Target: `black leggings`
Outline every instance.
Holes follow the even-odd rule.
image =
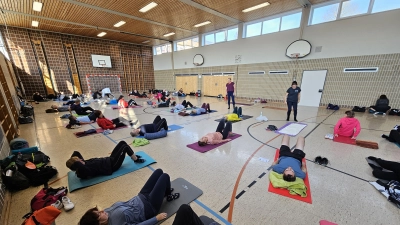
[[[297,106],[298,102],[292,102],[288,101],[287,104],[288,108],[287,115],[288,119],[290,117],[292,106],[293,108],[294,114],[294,118],[298,117],[297,116]]]
[[[135,153],[134,152],[128,144],[124,141],[120,141],[113,150],[110,156],[111,161],[112,169],[113,172],[117,171],[121,166],[125,158],[125,154],[129,155],[127,156],[131,156]]]
[[[204,225],[203,223],[197,215],[190,206],[186,204],[182,204],[178,210],[176,214],[175,218],[172,225]]]
[[[161,103],[157,106],[160,107],[169,107],[170,103],[170,99],[168,99],[165,103]]]
[[[130,99],[128,103],[128,107],[133,105],[137,106],[137,103],[132,99]]]
[[[163,127],[166,131],[168,130],[168,126],[167,122],[165,118],[162,118],[158,115],[154,120],[152,124],[147,124],[141,125],[140,129],[140,133],[138,133],[142,136],[146,133],[154,133],[160,131]]]
[[[389,136],[381,136],[383,137],[387,139],[387,140],[391,142],[395,142],[399,144],[400,144],[400,131],[396,130],[391,130]]]
[[[86,111],[90,110],[88,111],[93,112],[94,110],[94,109],[88,106],[86,107],[81,107],[81,109],[75,109],[75,112],[79,115],[88,115],[90,114]]]
[[[125,124],[121,122],[120,122],[119,118],[114,118],[116,119],[112,119],[113,124],[117,125],[116,126],[115,128],[117,128],[122,127],[127,125]]]
[[[146,219],[151,219],[149,218],[153,217],[160,211],[163,200],[165,196],[171,194],[171,184],[169,175],[165,173],[160,169],[156,169],[147,181],[139,193],[145,196],[149,203],[150,203],[154,210],[153,214],[146,212]]]
[[[189,105],[192,109],[193,107],[192,103],[188,102],[190,101],[183,100],[182,104],[186,109]]]
[[[228,105],[230,108],[230,100],[232,99],[233,106],[235,106],[235,104],[234,91],[228,91],[227,93],[228,101]]]
[[[380,112],[385,113],[391,109],[391,107],[389,106],[378,107],[376,106],[371,106],[369,107],[373,109],[377,112]]]
[[[221,120],[218,125],[217,130],[216,128],[216,132],[220,132],[223,136],[223,139],[226,139],[228,136],[230,131],[231,132],[232,130],[232,123],[228,121],[228,123],[227,121],[225,125],[225,120]]]
[[[379,157],[376,161],[381,167],[387,170],[390,170],[390,172],[386,172],[379,169],[374,169],[372,173],[374,177],[379,178],[377,179],[391,180],[395,180],[400,181],[400,163],[398,162],[387,161],[382,159],[379,159]]]

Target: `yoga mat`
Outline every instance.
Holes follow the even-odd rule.
[[[205,146],[200,146],[199,147],[198,142],[196,142],[192,144],[189,144],[186,146],[194,150],[199,152],[204,153],[211,150],[216,148],[220,146],[230,142],[242,136],[242,135],[234,133],[231,133],[235,135],[233,136],[231,136],[227,138],[232,140],[228,142],[224,142],[216,145],[208,144]]]
[[[147,160],[143,163],[134,163],[134,161],[128,156],[126,156],[123,163],[120,168],[111,175],[105,176],[100,176],[87,179],[81,179],[76,176],[74,171],[69,171],[68,174],[68,188],[70,192],[97,184],[104,182],[129,173],[138,170],[154,163],[156,163],[156,161],[144,152],[140,151],[134,154],[139,155],[143,157],[141,158]]]
[[[352,139],[350,138],[352,137],[339,136],[338,137],[334,137],[333,141],[336,142],[343,143],[345,144],[356,145],[356,140]]]
[[[235,105],[241,105],[248,106],[252,106],[255,104],[253,103],[235,103]]]
[[[119,109],[126,109],[118,106],[112,106],[110,107],[114,110]],[[131,106],[127,108],[139,108],[143,107],[139,105],[137,106]]]
[[[190,114],[190,116],[197,116],[206,115],[211,113],[218,112],[216,110],[212,110],[208,113],[200,114]]]
[[[305,202],[311,204],[312,204],[311,192],[308,175],[308,171],[307,170],[306,177],[304,180],[305,185],[307,186],[307,197],[304,198],[298,195],[291,195],[287,189],[275,188],[273,187],[271,182],[269,182],[269,186],[268,191],[273,193],[277,194],[294,199]],[[274,160],[275,162],[279,157],[279,149],[277,149],[276,152]],[[302,162],[305,166],[306,165],[306,161],[304,157],[303,159]]]
[[[11,150],[11,153],[15,155],[18,155],[19,153],[24,154],[32,153],[40,151],[39,150],[37,146],[35,146],[33,147],[25,148],[21,149]]]
[[[199,218],[202,222],[204,225],[208,225],[216,221],[214,221],[214,220],[204,215],[200,216]]]
[[[169,125],[168,127],[168,131],[166,132],[170,132],[178,130],[184,128],[184,127],[177,125],[172,124],[174,125]],[[144,138],[144,136],[136,136],[136,138]]]
[[[394,144],[400,148],[400,144],[398,143],[396,143]]]
[[[100,133],[103,133],[104,131],[105,130],[101,128],[97,128],[96,131],[96,133],[92,133],[84,136],[77,136],[77,133],[80,133],[78,132],[72,133],[78,138],[84,137]],[[123,127],[119,127],[111,130],[113,130],[113,131],[129,127],[127,126],[121,126]]]
[[[320,225],[338,225],[338,224],[325,220],[321,220],[320,222],[319,220]]]
[[[244,120],[246,120],[252,118],[253,118],[253,116],[243,115],[241,116],[243,117],[239,117],[243,120],[235,121],[229,121],[232,123],[240,122]],[[223,118],[215,120],[216,122],[220,122],[222,119]]]
[[[294,137],[298,135],[298,134],[308,125],[303,123],[289,122],[282,127],[275,131],[275,133],[281,134],[284,135],[288,135],[292,137]]]
[[[196,199],[203,194],[203,191],[186,180],[182,178],[177,178],[171,182],[171,187],[174,188],[173,194],[174,193],[180,193],[180,197],[177,199],[170,202],[167,202],[165,197],[159,213],[167,213],[167,219],[178,211],[179,207],[183,204],[188,204]],[[158,224],[162,223],[164,221],[160,221]]]

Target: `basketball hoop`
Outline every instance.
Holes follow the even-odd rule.
[[[292,58],[296,58],[297,60],[300,55],[300,53],[294,53],[290,55],[291,57]]]

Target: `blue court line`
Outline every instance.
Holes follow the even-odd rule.
[[[193,201],[195,202],[210,213],[216,217],[221,221],[227,225],[231,225],[231,223],[230,223],[224,218],[220,215],[208,207],[198,200],[197,199]]]
[[[147,166],[150,170],[155,171],[155,169],[149,165],[150,166]]]
[[[104,135],[104,136],[108,138],[108,139],[112,141],[116,144],[118,143],[107,135],[102,134]],[[95,129],[96,129],[92,124],[88,124],[91,126]]]

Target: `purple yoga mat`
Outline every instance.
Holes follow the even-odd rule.
[[[199,146],[197,142],[188,145],[186,146],[194,150],[199,152],[204,153],[211,150],[216,148],[226,143],[229,143],[230,141],[229,142],[226,142],[215,145],[213,145]],[[227,138],[232,140],[231,141],[233,141],[233,140],[238,138],[242,136],[242,135],[234,133],[233,132],[234,136],[231,136]]]
[[[290,125],[295,123],[297,122],[290,122],[286,124],[274,132],[280,134],[285,135],[286,133],[281,132],[281,130]],[[307,125],[308,124],[300,123],[296,123],[298,124],[305,125],[304,128],[301,129],[296,135],[292,135],[288,134],[289,136],[294,137],[304,129]]]

